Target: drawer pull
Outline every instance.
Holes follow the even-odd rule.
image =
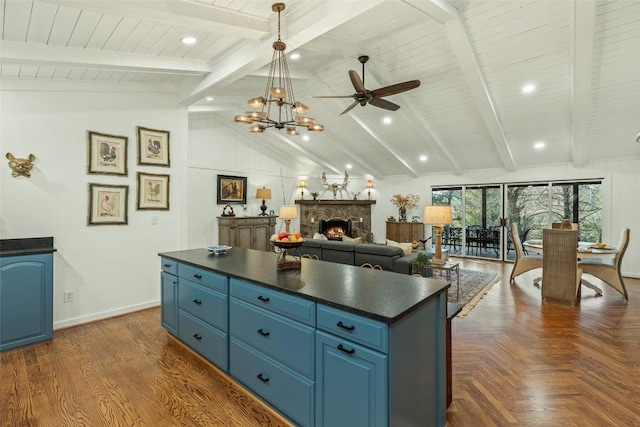
[[[171,267],[171,264],[163,264],[163,266],[167,268]]]
[[[267,302],[271,301],[270,300],[268,297],[264,297],[261,295],[256,298],[261,301],[266,303]]]
[[[348,326],[342,323],[342,321],[339,321],[337,324],[337,326],[344,329],[349,331],[353,331],[355,328],[356,327],[352,325]]]
[[[337,347],[337,349],[344,352],[348,354],[353,354],[355,353],[355,349],[351,348],[352,349],[347,349],[341,344],[340,343]]]
[[[265,337],[267,337],[271,334],[268,332],[266,332],[261,329],[260,328],[257,332],[261,335]]]
[[[198,274],[194,274],[193,277],[197,279],[202,279],[202,276]]]
[[[263,382],[265,383],[269,382],[269,378],[264,377],[261,373],[257,375],[257,378]]]
[[[200,306],[201,304],[202,306],[202,301],[197,299],[194,299],[193,301],[195,304]]]
[[[202,340],[202,336],[196,333],[196,334],[193,335],[193,336],[196,340],[200,341]]]

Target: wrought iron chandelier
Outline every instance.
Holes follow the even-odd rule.
[[[235,116],[234,121],[238,123],[251,124],[249,131],[255,133],[262,133],[266,128],[285,129],[288,136],[298,136],[297,127],[305,127],[309,131],[320,132],[324,130],[324,126],[318,123],[313,118],[302,116],[310,110],[307,106],[295,100],[285,52],[286,44],[280,39],[280,14],[285,8],[285,3],[276,3],[271,6],[273,11],[278,13],[278,39],[272,44],[274,49],[264,96],[253,98],[247,101],[250,108],[260,109],[260,111],[251,111]]]

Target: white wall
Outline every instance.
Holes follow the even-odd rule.
[[[5,80],[2,86],[0,105],[1,122],[0,141],[2,156],[11,151],[16,157],[37,156],[31,178],[20,177],[12,178],[7,162],[2,162],[0,184],[0,237],[5,238],[40,237],[53,236],[57,251],[54,256],[54,328],[85,322],[159,304],[159,265],[158,252],[184,247],[186,231],[183,212],[186,182],[187,111],[176,103],[174,91],[155,88],[153,92],[112,85],[67,85],[61,88],[52,85],[36,90],[27,90],[22,82],[18,87]],[[87,130],[128,137],[128,177],[87,174]],[[89,183],[129,185],[128,225],[87,226],[88,187]],[[136,126],[170,130],[171,168],[137,166]],[[136,171],[170,174],[170,211],[136,211]],[[63,303],[63,291],[74,291],[74,302]],[[158,216],[158,225],[151,225],[151,216]]]

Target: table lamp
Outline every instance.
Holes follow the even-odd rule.
[[[373,180],[368,180],[366,185],[368,197],[369,200],[371,200],[371,189],[374,188],[372,181]]]
[[[267,207],[265,203],[265,200],[270,200],[271,198],[271,190],[264,187],[262,188],[258,188],[256,192],[256,198],[258,199],[262,199],[262,204],[260,208],[262,212],[258,215],[260,216],[264,216],[268,215],[266,213]]]
[[[285,230],[289,235],[289,231],[291,220],[297,218],[297,207],[294,205],[285,205],[280,207],[279,212],[279,218],[284,220],[285,224]]]
[[[451,206],[448,205],[444,206],[438,206],[428,205],[424,207],[423,224],[432,225],[436,236],[435,249],[435,255],[431,262],[435,264],[443,264],[446,262],[442,258],[442,250],[441,252],[443,226],[452,223],[452,213]]]
[[[304,199],[304,190],[306,187],[306,182],[305,180],[301,180],[299,184],[299,188],[301,189],[301,199]]]

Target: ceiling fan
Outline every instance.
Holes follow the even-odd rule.
[[[340,114],[342,115],[348,112],[357,105],[365,106],[367,103],[383,109],[394,111],[398,110],[401,106],[381,98],[388,96],[404,92],[418,87],[420,84],[420,80],[413,80],[395,84],[379,88],[372,91],[366,89],[364,85],[365,73],[365,63],[370,59],[365,54],[357,58],[362,64],[362,80],[355,70],[349,70],[349,76],[353,86],[356,91],[353,95],[331,96],[314,96],[314,98],[353,98],[355,101]]]

